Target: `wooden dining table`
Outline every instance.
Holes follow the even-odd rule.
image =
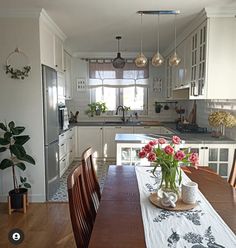
[[[93,229],[89,245],[89,248],[146,248],[142,218],[138,185],[134,166],[123,166],[111,165],[109,168],[104,187],[100,204]],[[201,167],[197,170],[191,167],[182,167],[187,176],[193,181],[197,182],[200,190],[216,211],[235,234],[236,232],[236,190],[228,184],[226,180],[217,175],[214,171],[207,167]]]

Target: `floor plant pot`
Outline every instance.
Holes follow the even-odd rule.
[[[18,192],[17,192],[14,190],[9,191],[8,203],[9,207],[9,214],[14,211],[17,210],[23,210],[24,214],[26,211],[26,205],[28,205],[28,190],[25,188],[20,188]]]

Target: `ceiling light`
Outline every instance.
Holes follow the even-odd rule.
[[[175,39],[174,48],[175,46],[174,54],[170,57],[169,61],[169,65],[172,66],[179,66],[177,65],[181,62],[181,58],[177,55],[176,50],[176,13],[175,15],[174,21],[175,35]]]
[[[141,24],[140,35],[141,47],[140,52],[136,58],[135,61],[136,66],[139,67],[144,67],[146,66],[148,61],[144,54],[143,55],[142,48],[142,42],[143,34],[142,30],[143,32],[142,27],[142,17],[143,13],[138,13],[141,14]]]
[[[157,30],[157,50],[152,59],[152,65],[156,67],[157,67],[163,64],[164,60],[162,56],[159,51],[159,15],[158,13],[158,17]]]
[[[125,59],[121,57],[120,49],[119,44],[119,40],[123,37],[119,36],[116,36],[116,38],[118,42],[118,48],[117,57],[114,59],[113,59],[112,63],[114,68],[119,68],[117,69],[122,68],[125,66]]]
[[[146,15],[144,14],[151,15],[158,15],[157,35],[157,50],[152,59],[152,65],[156,67],[157,67],[163,64],[164,60],[159,50],[159,15],[175,15],[175,26],[174,24],[175,30],[175,42],[174,53],[171,57],[169,61],[170,66],[177,66],[180,62],[181,60],[179,56],[177,55],[176,50],[176,15],[181,13],[180,12],[179,10],[147,10],[143,11],[137,11],[137,13],[141,15],[141,51],[135,60],[135,63],[137,67],[145,67],[147,64],[147,59],[143,53],[142,50],[142,15]]]

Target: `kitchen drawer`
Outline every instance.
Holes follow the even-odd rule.
[[[67,151],[67,142],[65,139],[63,142],[59,142],[59,160],[60,160],[66,155]]]
[[[66,133],[66,136],[68,139],[74,136],[74,128],[69,129]]]
[[[65,141],[67,136],[65,131],[64,133],[60,134],[59,137],[59,144],[64,142],[64,139]]]
[[[67,161],[66,156],[62,158],[59,162],[60,174],[60,178],[62,176],[65,171],[67,167]]]

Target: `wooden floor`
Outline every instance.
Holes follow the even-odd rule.
[[[72,230],[69,212],[69,208],[68,203],[34,203],[30,204],[27,210],[26,214],[14,212],[12,215],[8,215],[7,204],[3,203],[0,203],[0,247],[3,248],[13,247],[26,248],[52,248],[57,247],[74,248],[76,247]],[[17,246],[12,244],[8,240],[8,232],[14,228],[19,228],[24,232],[25,236],[24,242]]]

